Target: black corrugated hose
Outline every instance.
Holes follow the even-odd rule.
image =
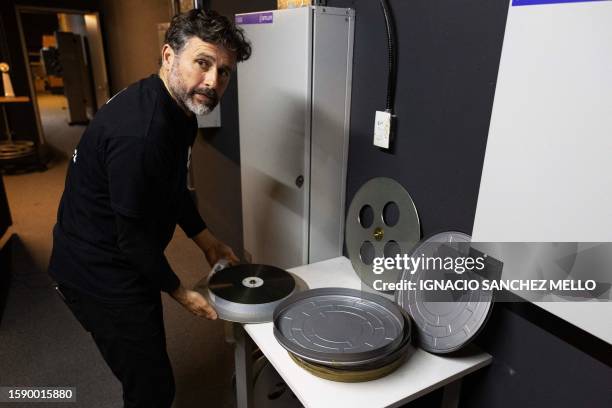
[[[396,64],[397,64],[395,42],[396,35],[394,22],[392,13],[389,5],[388,0],[380,0],[381,7],[382,7],[385,20],[385,27],[387,36],[388,58],[388,73],[387,90],[386,111],[394,115],[394,106],[397,73]]]

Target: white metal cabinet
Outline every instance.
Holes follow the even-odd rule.
[[[345,185],[350,104],[350,89],[354,16],[352,10],[324,7],[305,7],[301,8],[237,15],[236,20],[252,43],[253,53],[250,59],[238,66],[238,85],[243,227],[245,251],[252,262],[265,263],[287,268],[338,256],[342,254]]]

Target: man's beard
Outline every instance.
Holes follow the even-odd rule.
[[[170,71],[168,82],[169,87],[174,96],[181,105],[190,111],[197,115],[205,115],[211,112],[215,108],[218,103],[218,97],[215,90],[208,88],[196,88],[191,91],[187,89],[179,72],[177,61],[175,61]],[[196,102],[193,97],[197,94],[204,95],[209,99],[209,102]]]

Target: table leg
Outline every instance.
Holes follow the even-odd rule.
[[[253,403],[252,355],[254,344],[251,338],[245,331],[241,323],[234,323],[235,350],[235,368],[236,388],[237,408],[253,408]]]
[[[460,398],[461,378],[450,383],[443,388],[442,404],[441,405],[442,408],[458,408]]]

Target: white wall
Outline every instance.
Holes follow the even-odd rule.
[[[473,235],[474,241],[511,242],[547,242],[612,241],[612,1],[515,7],[510,5],[476,213]],[[538,303],[542,307],[612,344],[612,303],[574,303]]]

